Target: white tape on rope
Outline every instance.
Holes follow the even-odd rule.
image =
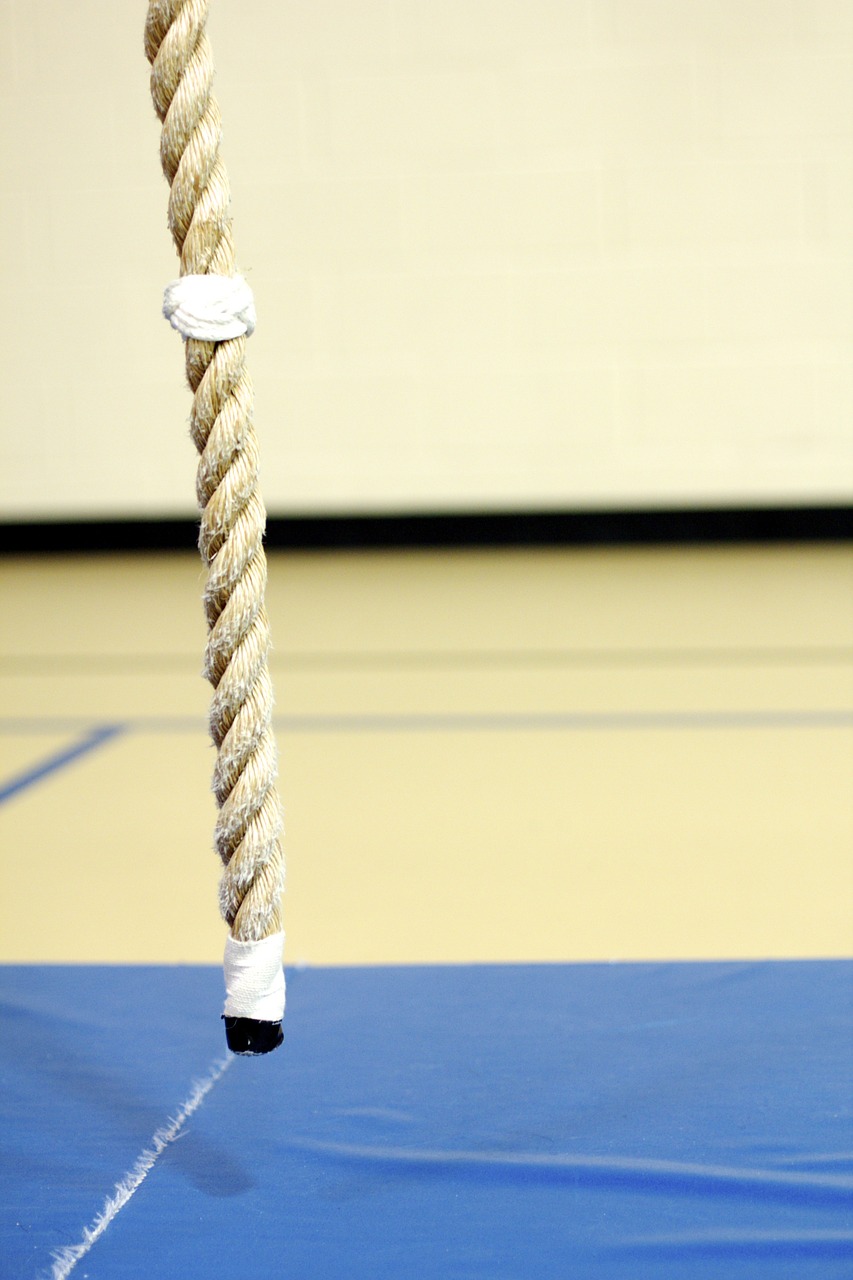
[[[173,327],[185,338],[219,341],[252,334],[256,325],[256,314],[252,291],[244,278],[238,275],[231,277],[212,274],[188,274],[169,283],[164,290],[163,313]]]
[[[285,983],[282,961],[285,934],[280,932],[256,942],[237,941],[229,935],[226,942],[224,961],[226,996],[224,1014],[228,1017],[244,1017],[262,1021],[277,1022],[282,1019],[285,1005]]]

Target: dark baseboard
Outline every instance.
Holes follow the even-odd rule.
[[[314,550],[551,546],[607,546],[844,541],[853,540],[853,506],[823,506],[649,510],[549,511],[269,517],[266,542],[269,549]],[[166,519],[0,523],[0,554],[52,554],[94,552],[171,551],[192,549],[196,542],[196,522],[188,519]]]

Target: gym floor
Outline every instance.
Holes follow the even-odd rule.
[[[853,554],[847,546],[799,546],[270,554],[269,592],[288,869],[286,961],[298,965],[837,957],[850,952],[853,827]],[[190,554],[5,559],[1,573],[0,843],[4,880],[16,903],[0,930],[0,959],[6,962],[219,963],[225,936],[216,906],[217,862],[211,850],[213,752],[204,729],[209,689],[199,675],[204,638],[200,563]]]

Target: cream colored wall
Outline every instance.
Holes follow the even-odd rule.
[[[853,103],[853,6],[844,0],[276,0],[247,4],[214,0],[211,23],[240,261],[255,289],[261,321],[250,346],[268,506],[275,512],[501,507],[839,501],[853,494]],[[141,34],[145,5],[109,0],[0,0],[2,338],[0,509],[5,517],[190,513],[194,470],[179,340],[159,317],[161,286],[175,274]]]

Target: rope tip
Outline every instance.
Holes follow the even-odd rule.
[[[225,1026],[227,1046],[233,1053],[248,1056],[258,1056],[274,1051],[283,1041],[282,1021],[264,1021],[247,1017],[222,1015]]]

